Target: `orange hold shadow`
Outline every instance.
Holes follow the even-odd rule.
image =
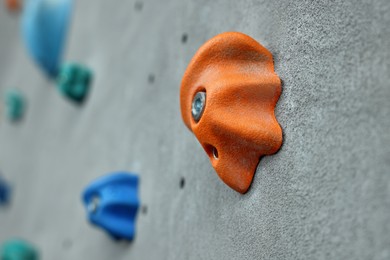
[[[261,156],[277,153],[282,143],[282,130],[275,117],[274,110],[281,93],[281,81],[274,71],[272,54],[265,48],[249,36],[236,32],[227,32],[218,35],[206,42],[197,52],[186,69],[181,85],[180,98],[182,118],[189,129],[193,132],[208,155],[212,165],[221,179],[230,187],[240,193],[246,193],[250,186]],[[204,93],[205,98],[200,118],[194,118],[193,110],[193,102],[197,97],[198,92]],[[199,108],[201,103],[198,98],[194,107]]]

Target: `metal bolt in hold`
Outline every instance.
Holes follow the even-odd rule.
[[[193,118],[197,123],[199,121],[204,111],[206,103],[206,92],[198,92],[193,99],[192,104],[192,108],[191,110]]]
[[[87,207],[88,212],[92,213],[96,213],[97,210],[99,206],[100,202],[100,198],[98,196],[94,196],[90,201]]]

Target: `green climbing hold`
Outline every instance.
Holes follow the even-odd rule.
[[[84,66],[77,64],[73,63],[64,64],[61,68],[59,75],[57,79],[57,87],[60,93],[72,100],[79,103],[83,102],[88,93],[91,80],[92,80],[92,74],[90,70]]]
[[[34,246],[23,240],[17,239],[13,239],[7,241],[2,244],[0,251],[0,259],[3,260],[37,260],[39,259],[39,255],[37,250],[36,250]]]
[[[13,121],[16,121],[22,118],[24,114],[25,108],[25,100],[21,92],[15,89],[8,89],[5,94],[6,114],[9,119]]]

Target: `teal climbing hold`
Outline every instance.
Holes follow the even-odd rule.
[[[5,94],[6,114],[7,116],[10,120],[15,121],[19,120],[23,117],[25,109],[25,100],[21,92],[15,89],[8,89]]]
[[[90,70],[86,67],[82,65],[74,63],[68,63],[63,65],[62,64],[59,75],[57,79],[57,87],[61,94],[76,102],[80,103],[83,102],[88,93],[90,85],[92,78],[92,74]]]
[[[38,260],[39,258],[39,254],[36,248],[32,245],[26,241],[19,239],[14,239],[6,241],[2,245],[0,251],[0,259],[3,260]]]

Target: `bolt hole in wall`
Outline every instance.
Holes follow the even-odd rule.
[[[136,11],[141,11],[143,8],[143,2],[139,1],[137,1],[136,3],[135,1],[134,8]]]
[[[183,176],[180,180],[180,185],[179,183],[180,189],[183,189],[185,185],[185,179]]]
[[[141,211],[145,216],[147,213],[148,209],[147,205],[143,205],[141,209]]]
[[[151,84],[155,82],[155,75],[154,74],[150,74],[148,77],[148,82]]]
[[[188,36],[185,32],[182,36],[181,41],[184,45],[188,40]]]
[[[62,244],[63,248],[66,249],[70,249],[72,246],[73,245],[72,240],[68,239],[65,239]]]

